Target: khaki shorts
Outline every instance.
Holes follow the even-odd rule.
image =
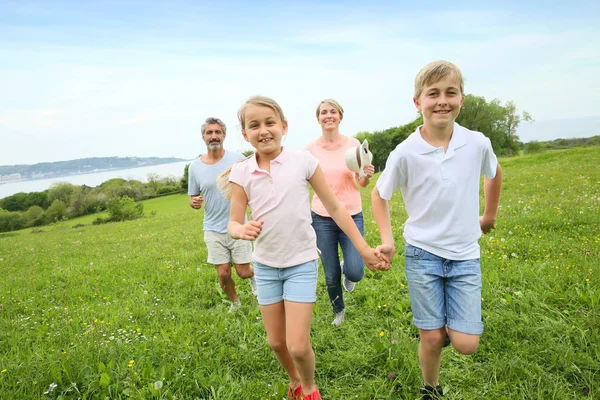
[[[236,264],[244,264],[252,262],[252,245],[250,241],[242,240],[236,240],[232,238],[226,233],[219,233],[212,231],[204,231],[204,240],[208,250],[208,257],[207,262],[216,265],[233,263]]]

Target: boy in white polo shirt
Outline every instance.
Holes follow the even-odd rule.
[[[424,66],[415,79],[414,104],[422,114],[424,123],[392,152],[372,194],[372,206],[383,244],[378,249],[391,258],[395,251],[388,204],[395,190],[401,190],[408,216],[403,235],[405,239],[405,267],[409,288],[414,325],[420,330],[419,357],[424,383],[421,389],[422,398],[428,399],[444,395],[438,381],[442,351],[447,335],[456,350],[463,354],[471,354],[477,349],[483,328],[481,317],[481,281],[479,236],[494,229],[501,188],[501,170],[489,140],[482,133],[468,130],[455,123],[464,99],[464,85],[461,71],[454,64],[444,61],[437,61]],[[479,190],[481,173],[485,176],[484,183],[485,209],[479,217]]]

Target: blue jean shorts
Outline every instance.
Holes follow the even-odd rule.
[[[483,325],[481,315],[481,297],[482,279],[479,259],[455,261],[442,258],[407,243],[405,247],[405,268],[409,289],[413,319],[413,323],[417,328],[425,330],[434,330],[446,326],[450,329],[463,333],[479,335],[483,332]]]
[[[281,268],[274,268],[254,261],[254,270],[258,293],[258,301],[259,305],[270,305],[280,302],[284,300],[293,302],[306,303],[315,303],[317,299],[316,292],[318,273],[318,263],[316,259],[308,262],[291,267]]]

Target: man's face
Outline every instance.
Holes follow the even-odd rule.
[[[225,139],[225,134],[222,129],[221,125],[214,123],[216,124],[209,124],[205,127],[205,131],[203,135],[203,140],[205,141],[208,150],[218,150],[223,148],[223,143]]]

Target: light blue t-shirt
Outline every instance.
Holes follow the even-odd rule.
[[[203,230],[221,233],[226,233],[229,219],[230,206],[230,202],[223,197],[216,184],[217,177],[226,170],[233,164],[246,158],[242,154],[225,150],[223,158],[216,164],[212,165],[208,165],[202,162],[200,157],[190,164],[188,172],[188,195],[192,196],[202,194],[204,201],[203,205],[204,209],[204,217]]]

